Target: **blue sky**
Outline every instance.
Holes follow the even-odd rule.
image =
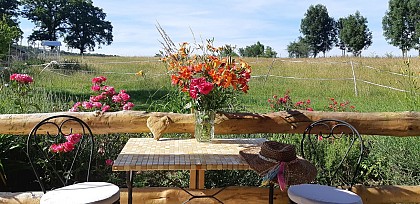
[[[154,1],[134,0],[93,0],[95,6],[102,8],[107,15],[106,20],[111,21],[113,28],[114,42],[109,46],[102,46],[102,49],[95,49],[94,53],[113,54],[124,56],[152,56],[160,51],[161,47],[159,42],[160,36],[155,26],[158,21],[175,43],[188,42],[194,42],[193,31],[196,40],[214,38],[216,47],[227,44],[234,45],[239,48],[254,44],[258,41],[267,46],[271,47],[278,53],[278,57],[287,57],[287,45],[301,36],[299,30],[301,20],[310,5],[322,4],[327,7],[329,15],[336,19],[353,14],[358,10],[368,21],[368,26],[373,34],[373,45],[368,49],[363,51],[362,56],[383,56],[388,53],[397,56],[401,55],[401,50],[388,44],[382,34],[382,19],[388,7],[388,0],[320,0],[316,1],[306,0],[250,0],[246,1],[242,0],[204,0],[200,1],[194,0],[158,0]],[[26,38],[31,32],[35,25],[25,19],[21,19],[21,27]],[[339,56],[341,51],[335,48],[326,55],[330,56]],[[416,51],[412,50],[409,55],[417,56]]]

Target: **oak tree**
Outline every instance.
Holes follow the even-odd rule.
[[[95,46],[108,45],[112,44],[113,38],[112,31],[113,27],[110,22],[105,20],[106,16],[102,9],[94,6],[91,0],[70,0],[69,4],[67,9],[68,13],[66,21],[66,34],[64,40],[69,47],[79,49],[81,55],[88,50],[90,51],[94,51]]]
[[[29,40],[33,41],[40,40],[46,40],[57,41],[58,37],[64,35],[65,31],[64,25],[66,18],[66,10],[67,0],[23,0],[23,10],[22,12],[23,16],[31,21],[35,24],[35,28],[32,33],[29,37]]]

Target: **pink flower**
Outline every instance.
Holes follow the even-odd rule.
[[[125,92],[125,90],[120,90],[120,93],[118,94],[121,99],[125,102],[128,102],[126,101],[130,100],[130,95]]]
[[[91,89],[93,91],[100,91],[101,87],[98,85],[96,84],[92,86]]]
[[[66,142],[62,144],[63,148],[64,153],[65,152],[69,152],[73,150],[74,148],[74,144],[70,142]]]
[[[79,107],[80,107],[82,103],[80,102],[76,102],[73,106],[69,111],[72,112],[78,112],[79,111]]]
[[[91,96],[89,101],[92,102],[98,102],[105,99],[106,97],[107,96],[100,94],[102,95],[92,96]]]
[[[11,81],[16,81],[21,84],[28,84],[33,82],[33,78],[30,76],[26,74],[19,74],[15,73],[11,75],[10,78]]]
[[[106,77],[102,76],[98,76],[100,77],[96,77],[92,79],[92,83],[95,84],[101,84],[107,80]]]
[[[90,102],[84,101],[82,104],[83,108],[88,109],[89,109],[93,108],[93,104]]]
[[[124,103],[123,110],[131,110],[134,106],[134,104],[130,102],[129,102],[125,104]]]
[[[111,96],[112,96],[116,94],[114,87],[110,86],[104,86],[103,85],[102,90],[106,91],[101,94],[105,94]]]
[[[113,160],[111,159],[107,159],[106,161],[105,159],[105,164],[108,166],[112,166],[113,164]]]
[[[104,112],[109,111],[111,107],[108,105],[106,105],[102,107],[102,112]]]
[[[119,95],[115,95],[113,96],[112,97],[112,101],[116,103],[118,103],[122,102],[122,100],[120,96]]]
[[[63,145],[61,144],[53,144],[50,146],[50,150],[54,153],[58,153],[63,151],[64,149]]]
[[[197,97],[197,94],[200,93],[206,95],[210,93],[213,88],[213,84],[209,82],[208,83],[204,77],[200,77],[202,78],[196,78],[192,79],[190,84],[189,91],[190,96],[194,99],[198,98]]]
[[[323,140],[323,136],[322,135],[318,135],[318,141],[319,141]]]
[[[206,95],[210,93],[213,88],[213,84],[208,82],[207,82],[200,84],[198,87],[200,93]]]
[[[313,108],[309,108],[311,107],[307,108],[308,111],[313,111]]]
[[[196,99],[198,94],[198,90],[194,87],[190,87],[192,86],[190,84],[189,94],[191,98]]]
[[[67,142],[69,142],[73,144],[75,144],[79,142],[82,136],[81,134],[71,134],[67,136],[66,135]]]
[[[93,106],[97,108],[101,108],[102,106],[103,105],[99,102],[92,102]]]

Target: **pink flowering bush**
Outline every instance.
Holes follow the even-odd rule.
[[[353,111],[355,110],[355,106],[351,105],[349,105],[350,103],[349,101],[341,102],[336,101],[335,98],[330,98],[330,102],[328,106],[327,105],[327,110],[335,112],[340,112]]]
[[[28,94],[31,90],[30,83],[31,85],[34,81],[32,77],[26,74],[23,74],[15,73],[11,75],[10,76],[10,86],[14,89],[15,89],[17,94],[21,96],[24,96]]]
[[[284,95],[283,97],[279,97],[276,95],[275,95],[270,99],[268,99],[268,103],[269,103],[271,109],[275,111],[288,111],[294,109],[304,110],[313,111],[313,109],[311,106],[310,108],[311,102],[310,98],[304,101],[299,101],[295,103],[292,101],[289,90]]]
[[[26,74],[15,73],[9,76],[9,84],[4,85],[9,89],[8,97],[13,101],[10,106],[14,106],[13,110],[17,113],[23,113],[33,110],[31,109],[35,109],[35,111],[39,111],[41,110],[38,104],[33,102],[32,102],[31,98],[34,96],[33,91],[34,91],[32,87],[31,86],[34,82],[34,80],[30,75]]]
[[[76,102],[70,110],[71,112],[94,111],[99,111],[106,112],[124,110],[131,110],[134,106],[133,102],[129,102],[130,96],[125,90],[121,90],[118,92],[116,92],[114,87],[105,85],[104,83],[107,79],[103,76],[99,76],[92,79],[92,83],[91,90],[97,95],[91,95],[89,101]]]
[[[270,108],[274,111],[288,111],[293,109],[297,110],[301,110],[314,111],[314,110],[311,106],[311,99],[303,100],[294,103],[291,98],[290,93],[288,90],[284,95],[283,97],[279,97],[275,95],[271,98],[268,99],[268,104],[269,102]],[[341,102],[342,103],[337,102],[334,98],[329,98],[330,101],[328,105],[325,109],[327,111],[340,112],[351,111],[355,111],[355,106],[351,105],[349,101]]]
[[[75,146],[80,140],[82,136],[81,134],[72,134],[65,136],[66,138],[66,142],[57,144],[52,144],[50,147],[50,151],[54,153],[61,153],[68,152],[72,151],[75,147]]]

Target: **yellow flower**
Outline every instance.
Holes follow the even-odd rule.
[[[143,76],[144,74],[142,70],[139,71],[134,75],[139,76]]]

